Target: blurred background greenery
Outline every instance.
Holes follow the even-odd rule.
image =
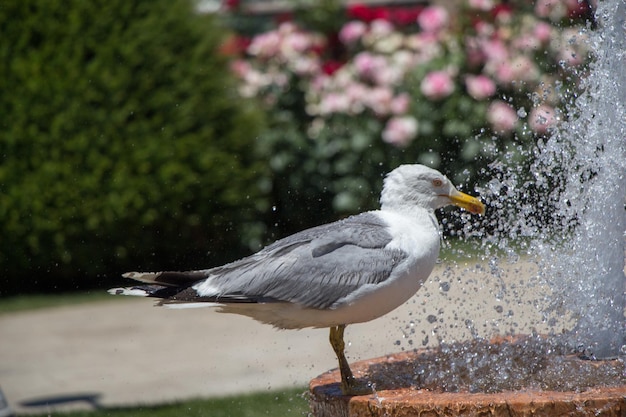
[[[576,49],[580,62],[569,62],[562,50],[576,43],[555,32],[535,45],[514,43],[539,23],[572,28],[589,16],[588,7],[547,13],[538,9],[539,2],[488,2],[489,8],[459,1],[462,18],[447,16],[435,29],[415,24],[426,5],[403,8],[369,7],[343,8],[335,0],[301,4],[290,12],[258,16],[231,0],[219,14],[198,13],[190,0],[4,0],[0,6],[0,234],[0,296],[22,293],[101,288],[118,281],[124,271],[204,268],[234,260],[281,236],[376,206],[384,173],[403,162],[423,162],[440,169],[462,185],[479,184],[486,179],[486,168],[497,159],[498,151],[534,143],[546,134],[559,105],[552,96],[573,96],[587,52]],[[326,108],[330,94],[342,94],[341,77],[353,77],[371,99],[383,86],[402,102],[393,109],[376,109],[376,100],[359,108]],[[480,41],[497,40],[511,53],[507,58],[531,57],[537,64],[512,80],[489,66],[488,56],[476,61],[470,51]],[[404,68],[391,83],[357,71],[365,52],[373,61]],[[454,87],[437,91],[423,87],[429,73],[446,71]],[[510,123],[490,117],[490,103],[503,102],[516,116]],[[415,34],[431,36],[436,52],[425,60],[423,45],[409,43]],[[477,91],[468,84],[468,76],[489,78],[495,87]],[[264,56],[259,44],[274,36],[280,50]],[[361,21],[365,33],[347,40],[346,26]],[[531,120],[532,109],[552,110]]]
[[[120,273],[129,269],[189,268],[214,264],[248,253],[250,242],[258,242],[263,236],[264,215],[267,211],[267,165],[254,153],[255,141],[264,121],[258,109],[238,97],[224,57],[217,52],[223,35],[213,16],[195,14],[188,0],[145,1],[17,0],[3,2],[0,8],[0,51],[2,55],[0,107],[0,294],[96,287],[117,279]]]

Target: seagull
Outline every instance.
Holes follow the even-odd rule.
[[[422,165],[409,164],[399,166],[385,177],[380,199],[380,209],[366,212],[331,223],[304,230],[279,240],[252,255],[225,265],[202,270],[150,272],[130,272],[122,275],[144,284],[108,290],[112,294],[160,298],[158,305],[174,308],[209,306],[216,308],[218,312],[240,314],[281,329],[330,328],[329,340],[338,360],[341,377],[341,390],[346,395],[361,395],[372,390],[355,378],[345,356],[344,332],[346,325],[370,321],[395,309],[417,292],[433,270],[440,251],[440,230],[434,211],[448,205],[456,205],[474,214],[484,215],[486,206],[478,199],[458,191],[448,178],[437,171]]]

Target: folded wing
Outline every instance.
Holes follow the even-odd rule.
[[[287,302],[320,309],[332,308],[335,303],[367,284],[379,284],[389,279],[395,269],[407,256],[403,251],[386,248],[392,237],[385,222],[373,212],[355,216],[333,223],[305,230],[275,242],[253,255],[223,266],[201,271],[147,273],[128,273],[127,277],[163,287],[147,295],[164,298],[164,303],[197,302],[229,303],[234,302]]]

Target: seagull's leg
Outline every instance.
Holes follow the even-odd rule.
[[[344,353],[345,345],[343,337],[346,325],[337,325],[339,326],[330,327],[330,334],[329,339],[332,347],[336,354],[338,360],[341,377],[341,390],[346,395],[361,395],[373,392],[369,386],[358,384],[356,379],[353,374]]]
[[[355,380],[344,353],[345,345],[343,337],[345,325],[338,325],[340,326],[331,327],[329,339],[332,347],[336,354],[339,363],[339,367],[342,381],[341,384],[342,391],[347,394],[349,390],[349,387],[353,385]]]

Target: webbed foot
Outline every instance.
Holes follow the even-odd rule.
[[[344,381],[342,377],[341,389],[343,394],[347,396],[353,396],[368,395],[374,392],[373,388],[370,383],[362,380],[359,380],[353,377],[352,380]]]

